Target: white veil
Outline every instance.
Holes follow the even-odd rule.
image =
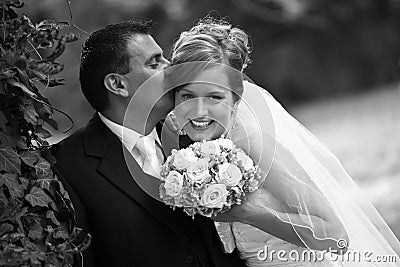
[[[268,209],[273,213],[283,222],[291,224],[306,248],[313,248],[312,240],[305,238],[301,231],[302,227],[311,230],[315,239],[326,240],[331,238],[327,227],[317,221],[311,219],[314,215],[321,216],[336,216],[342,224],[347,232],[349,243],[344,240],[331,239],[338,243],[338,247],[348,247],[347,253],[341,257],[344,266],[399,266],[400,243],[371,203],[362,195],[359,189],[350,176],[346,172],[338,160],[327,147],[294,118],[264,89],[250,82],[245,81],[243,95],[237,111],[237,124],[230,132],[231,140],[243,149],[257,162],[259,166],[267,175],[262,189],[266,190],[276,197],[282,205],[274,207],[269,205],[268,200],[264,203],[262,198],[257,199],[260,205]],[[287,215],[291,212],[298,213],[301,220],[294,222]],[[308,208],[309,202],[313,204],[313,211]]]

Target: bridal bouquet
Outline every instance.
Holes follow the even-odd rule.
[[[242,149],[238,148],[228,139],[220,138],[220,139],[209,141],[197,142],[184,149],[177,150],[173,150],[162,167],[161,174],[160,196],[163,201],[174,209],[181,206],[187,214],[192,217],[196,214],[210,217],[230,209],[235,204],[240,205],[243,198],[246,192],[254,192],[259,186],[261,182],[260,170],[253,162],[253,161]]]

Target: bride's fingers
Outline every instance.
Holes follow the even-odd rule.
[[[173,110],[166,116],[165,123],[169,129],[175,132],[178,132],[181,128],[181,127],[175,114],[174,110]]]

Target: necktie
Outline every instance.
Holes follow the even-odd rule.
[[[141,136],[137,142],[136,146],[137,148],[140,152],[142,156],[143,160],[143,164],[142,168],[144,172],[153,176],[156,177],[160,178],[160,175],[161,165],[163,162],[163,157],[162,153],[157,153],[156,146],[156,140],[151,136]]]

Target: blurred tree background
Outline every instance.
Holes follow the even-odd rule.
[[[241,27],[251,36],[253,48],[253,63],[247,73],[255,82],[269,91],[321,140],[331,148],[383,216],[397,236],[400,237],[400,195],[397,191],[400,185],[400,139],[400,112],[398,83],[400,79],[399,63],[400,53],[400,0],[202,0],[69,0],[74,23],[88,33],[109,24],[131,19],[150,19],[159,22],[153,33],[157,42],[163,47],[165,54],[169,55],[172,44],[182,31],[191,27],[194,21],[209,14],[227,19],[233,24]],[[75,129],[86,124],[93,112],[81,93],[78,79],[79,59],[82,44],[88,36],[82,33],[80,40],[71,44],[60,60],[66,66],[62,77],[66,79],[64,86],[46,90],[43,94],[57,107],[68,113],[75,122]],[[35,22],[47,18],[70,21],[70,14],[66,0],[26,0],[25,11]],[[68,128],[70,123],[63,115],[55,116],[62,130]],[[66,136],[55,132],[56,141]]]
[[[306,0],[130,0],[70,0],[74,23],[89,33],[108,24],[130,19],[150,19],[159,22],[154,32],[155,37],[168,56],[173,41],[178,37],[180,32],[192,26],[194,21],[210,13],[215,16],[226,17],[232,24],[240,26],[251,36],[253,47],[253,63],[247,73],[255,82],[267,89],[278,99],[287,106],[310,100],[343,95],[373,88],[378,85],[398,81],[400,75],[398,61],[400,57],[400,0],[334,0],[328,1]],[[45,92],[55,105],[71,115],[77,127],[84,125],[92,112],[81,95],[78,79],[79,56],[82,43],[88,37],[83,33],[80,41],[67,51],[62,59],[66,67],[66,86]],[[65,0],[26,0],[25,11],[34,21],[50,17],[59,20],[69,20],[68,6]]]

